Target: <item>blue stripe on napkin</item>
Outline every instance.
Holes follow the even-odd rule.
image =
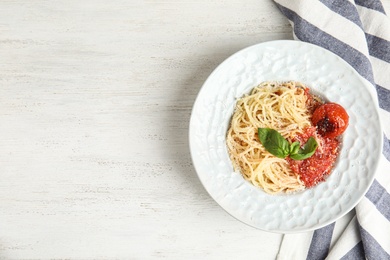
[[[374,204],[380,213],[390,221],[390,195],[382,185],[376,180],[375,179],[372,185],[368,191],[365,196]]]
[[[314,232],[307,256],[307,260],[321,259],[325,259],[329,251],[331,241],[334,227],[335,223],[329,225],[315,231]]]
[[[384,142],[383,149],[383,153],[386,158],[386,159],[390,161],[390,140],[386,138],[385,134],[384,136]]]
[[[363,244],[360,240],[360,242],[354,246],[351,250],[347,252],[347,254],[343,256],[340,260],[365,260],[365,254]]]
[[[378,100],[380,108],[384,109],[385,110],[390,112],[390,90],[386,89],[381,86],[377,84],[376,87],[376,88],[378,95]]]
[[[331,10],[336,13],[353,22],[361,28],[363,28],[360,18],[356,10],[356,8],[351,2],[343,0],[320,0],[321,2]]]
[[[385,14],[385,11],[380,1],[374,0],[355,0],[355,3],[358,5],[371,9],[378,11],[384,14]]]
[[[387,62],[390,63],[390,42],[388,41],[373,35],[366,33],[366,37],[369,48],[369,54],[372,56]]]
[[[367,259],[385,260],[389,260],[390,256],[382,247],[370,233],[365,230],[362,226],[359,226],[361,235],[363,240],[367,242],[363,243],[364,248],[364,252],[367,254],[365,255],[372,256]]]
[[[384,134],[384,138],[383,153],[384,155],[387,160],[390,161],[390,141]]]

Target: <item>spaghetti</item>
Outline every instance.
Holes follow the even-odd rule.
[[[305,189],[305,184],[297,173],[292,170],[288,160],[279,158],[269,153],[259,141],[258,134],[258,128],[269,128],[277,130],[282,136],[290,142],[296,141],[296,136],[302,136],[307,129],[313,128],[311,121],[313,107],[319,105],[323,102],[308,93],[308,89],[302,84],[298,82],[286,82],[282,83],[268,82],[264,82],[252,90],[250,94],[243,97],[237,101],[235,110],[231,120],[231,124],[227,134],[227,144],[230,157],[233,163],[234,169],[241,172],[244,178],[248,180],[254,185],[262,188],[266,192],[272,194],[283,192],[293,192]]]

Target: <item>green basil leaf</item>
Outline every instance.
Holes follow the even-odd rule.
[[[268,128],[258,128],[258,136],[260,141],[263,145],[264,146],[265,141],[266,143],[267,136],[269,132],[270,129]]]
[[[318,144],[314,137],[310,137],[304,146],[303,151],[305,153],[310,153],[314,154],[314,151],[315,153],[317,146],[318,148]]]
[[[290,146],[290,150],[289,153],[292,154],[297,154],[300,148],[300,142],[296,141],[297,142],[293,142]]]
[[[297,153],[295,154],[290,154],[290,158],[294,160],[303,160],[308,158],[312,155],[307,154],[303,154]]]
[[[284,158],[289,154],[290,150],[290,146],[288,142],[280,133],[273,129],[267,128],[258,128],[258,134],[260,141],[268,152],[279,158]]]
[[[310,137],[304,146],[303,149],[299,149],[298,153],[294,154],[290,154],[290,158],[291,158],[295,160],[301,160],[306,159],[312,156],[315,152],[318,146],[318,144],[316,140],[312,137]]]

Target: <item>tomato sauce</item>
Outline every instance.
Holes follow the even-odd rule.
[[[326,138],[319,135],[316,135],[317,142],[320,144],[313,156],[304,160],[294,160],[290,158],[286,158],[289,164],[291,169],[300,176],[300,178],[303,182],[307,188],[313,187],[320,182],[323,181],[326,176],[329,175],[338,155],[339,141],[333,138]],[[302,143],[306,143],[307,139],[314,134],[316,128],[312,127],[307,129],[302,135],[297,136],[295,141],[299,141]]]
[[[306,104],[309,110],[313,115],[312,121],[313,126],[305,129],[303,133],[295,137],[294,141],[298,141],[302,144],[306,143],[311,136],[315,137],[319,145],[313,156],[303,160],[294,160],[288,157],[287,160],[293,172],[299,175],[305,186],[308,188],[312,187],[325,180],[325,176],[329,175],[336,161],[339,151],[339,146],[340,142],[338,136],[344,132],[348,125],[348,115],[344,109],[340,105],[333,103],[327,103],[323,104],[320,100],[315,99],[310,93],[308,89],[305,89],[305,93],[307,97],[307,102]]]

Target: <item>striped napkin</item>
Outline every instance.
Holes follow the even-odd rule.
[[[294,38],[301,41],[312,43],[327,49],[336,54],[346,61],[365,79],[372,84],[372,90],[376,92],[380,109],[380,115],[384,131],[384,141],[383,154],[380,161],[376,178],[369,190],[353,211],[334,223],[315,231],[297,234],[285,234],[278,255],[278,259],[390,259],[390,116],[390,20],[386,15],[380,0],[322,0],[318,1],[308,0],[274,0],[278,8],[289,20],[293,28]]]

